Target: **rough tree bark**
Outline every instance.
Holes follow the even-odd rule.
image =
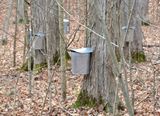
[[[103,101],[105,101],[110,106],[114,105],[113,104],[115,92],[115,80],[113,74],[112,68],[111,59],[107,51],[106,44],[106,40],[99,37],[91,32],[89,32],[89,38],[87,38],[87,46],[91,47],[94,49],[94,53],[92,54],[91,65],[91,69],[89,75],[86,75],[84,78],[81,92],[78,98],[77,103],[78,101],[80,102],[79,105],[86,105],[87,103],[91,105],[92,105],[93,101],[99,103],[100,103]],[[103,21],[106,18],[105,13],[106,4],[106,0],[89,0],[88,2],[89,10],[88,25],[91,29],[100,34],[104,36],[106,30],[104,30],[103,25],[104,27]],[[88,101],[91,101],[92,103],[88,103]]]
[[[8,0],[8,9],[6,14],[7,14],[5,17],[4,24],[3,25],[4,35],[3,33],[1,43],[2,45],[7,44],[7,39],[8,41],[7,35],[6,31],[7,33],[9,29],[10,18],[12,14],[13,2],[13,0]]]
[[[143,41],[143,34],[141,26],[142,19],[139,18],[140,15],[143,11],[140,9],[141,7],[138,0],[136,0],[135,6],[133,12],[133,13],[129,27],[129,31],[133,31],[133,34],[129,33],[127,34],[131,36],[127,36],[127,37],[124,44],[124,53],[127,58],[129,54],[129,44],[131,44],[130,46],[130,50],[132,57],[132,59],[136,61],[141,62],[145,61],[145,56],[143,52],[142,39]],[[131,8],[134,2],[134,1],[125,0],[125,2],[121,2],[119,3],[120,5],[119,10],[121,11],[119,20],[120,30],[120,38],[124,38],[124,33],[123,35],[124,30],[122,28],[127,25],[131,11]],[[119,40],[122,41],[122,40],[123,39]],[[131,41],[128,41],[129,40]]]
[[[58,6],[55,0],[48,0],[48,7],[49,5],[48,12],[48,17],[45,16],[45,9],[46,1],[42,0],[33,0],[31,6],[32,4],[32,24],[33,34],[40,32],[46,33],[46,25],[47,23],[48,27],[47,25],[49,32],[47,32],[47,36],[49,40],[49,48],[51,52],[51,61],[55,62],[54,61],[55,58],[57,58],[57,57],[59,53],[59,34],[58,29],[59,31],[58,14]],[[46,62],[46,56],[45,58],[46,50],[35,50],[34,59],[34,63],[37,64],[41,64],[45,62]],[[44,44],[44,45],[46,49],[46,41]],[[48,22],[46,23],[46,17]]]
[[[131,12],[131,8],[134,2],[134,1],[125,0],[123,1],[119,1],[121,0],[116,1],[114,0],[114,7],[111,8],[112,12],[110,18],[112,18],[112,21],[107,23],[111,23],[111,30],[110,28],[113,42],[115,42],[120,45],[123,49],[124,50],[125,58],[128,59],[129,55],[129,44],[132,44],[130,45],[130,49],[132,56],[133,60],[140,62],[145,60],[145,56],[143,52],[143,48],[142,44],[143,36],[141,25],[141,23],[142,19],[139,18],[141,13],[140,4],[139,6],[139,1],[136,0],[136,1],[131,19],[129,26],[129,27],[126,39],[124,40],[123,40],[125,36],[128,24],[128,22]]]
[[[138,12],[138,13],[140,17],[144,22],[149,20],[148,17],[148,10],[149,0],[137,0],[137,3],[139,4],[137,4],[139,8],[137,9],[139,9]]]
[[[25,12],[24,14],[25,10],[25,5],[24,7],[25,3],[24,2],[26,1],[23,0],[18,0],[18,4],[17,2],[18,6],[17,10],[18,12],[18,20],[17,18],[18,22],[21,22],[25,20]]]
[[[94,49],[94,53],[92,54],[91,61],[91,66],[90,73],[84,77],[82,85],[81,91],[77,100],[76,105],[87,105],[91,103],[87,103],[93,101],[96,103],[101,103],[103,100],[103,103],[108,105],[112,109],[114,101],[115,95],[115,90],[116,82],[113,73],[113,65],[111,60],[110,51],[108,51],[106,45],[107,45],[106,40],[99,37],[90,31],[87,40],[87,45],[88,47],[92,47]],[[128,0],[124,4],[124,1],[118,0],[88,0],[89,12],[88,10],[89,15],[88,20],[88,25],[91,29],[105,37],[110,39],[121,47],[122,42],[124,43],[124,54],[128,54],[128,46],[129,42],[125,40],[126,41],[121,41],[123,40],[124,34],[122,28],[127,25],[129,18],[130,13],[133,2],[130,3],[130,5]],[[133,37],[131,43],[131,50],[132,52],[143,51],[142,48],[142,41],[143,35],[142,33],[140,20],[136,19],[137,13],[136,8],[138,4],[136,3],[130,25],[136,28],[133,31]],[[103,26],[104,26],[103,20],[105,20],[108,31],[104,30]],[[108,35],[104,36],[106,32]],[[128,5],[126,5],[127,2]]]

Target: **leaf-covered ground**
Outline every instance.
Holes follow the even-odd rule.
[[[22,72],[17,69],[22,65],[23,53],[23,41],[22,36],[24,32],[20,29],[24,26],[20,26],[18,31],[17,48],[17,61],[16,59],[17,66],[12,68],[13,62],[13,39],[12,35],[8,35],[8,40],[9,38],[8,44],[4,46],[0,46],[0,116],[9,116],[13,115],[22,116],[37,116],[41,114],[41,113],[45,116],[51,115],[54,116],[68,116],[72,115],[77,116],[103,116],[107,115],[103,110],[101,106],[98,106],[94,108],[80,108],[76,109],[71,106],[75,102],[80,90],[81,84],[83,77],[82,75],[73,75],[70,70],[70,61],[68,61],[66,74],[67,80],[67,97],[65,101],[62,101],[61,96],[61,89],[60,70],[58,66],[53,66],[53,84],[51,85],[52,95],[52,108],[50,113],[49,110],[49,101],[47,97],[44,109],[42,110],[44,104],[44,100],[46,96],[48,85],[47,70],[45,69],[40,73],[38,75],[34,75],[33,78],[34,85],[32,91],[32,97],[29,96],[28,87],[29,79],[28,72]],[[134,81],[133,82],[134,93],[135,115],[138,116],[153,116],[155,112],[155,116],[160,116],[160,25],[157,23],[149,26],[144,26],[143,29],[144,35],[144,39],[143,43],[145,46],[144,49],[147,60],[146,62],[137,64],[133,64],[132,75]],[[79,47],[83,46],[83,37],[79,38],[78,36],[71,47]],[[120,112],[120,115],[128,115],[126,110]],[[14,24],[9,32],[9,33],[14,34]],[[146,45],[152,45],[151,47]],[[80,36],[81,34],[77,35]]]
[[[17,47],[17,67],[13,68],[12,65],[12,61],[13,57],[12,52],[12,40],[9,40],[9,43],[5,46],[0,46],[0,115],[7,115],[5,116],[15,115],[15,114],[20,116],[23,115],[27,116],[39,115],[42,111],[43,102],[46,95],[47,90],[48,86],[47,71],[45,68],[43,72],[37,75],[34,75],[34,79],[33,94],[31,98],[29,97],[28,90],[28,72],[21,72],[16,69],[20,66],[22,62],[23,44],[18,40]],[[154,111],[154,103],[155,105],[155,111],[157,116],[160,115],[160,64],[154,64],[159,62],[160,60],[158,57],[160,53],[159,51],[160,49],[159,47],[155,47],[144,47],[145,52],[147,59],[145,63],[134,64],[134,69],[132,70],[132,74],[134,82],[135,102],[135,111],[137,116],[143,115],[148,116],[153,115]],[[79,76],[72,75],[70,71],[70,63],[68,63],[67,72],[66,74],[67,78],[67,98],[65,102],[61,102],[61,87],[60,74],[59,67],[53,67],[53,85],[51,86],[52,90],[52,109],[51,114],[54,115],[64,116],[67,115],[105,115],[105,114],[100,107],[92,108],[83,108],[75,109],[71,106],[75,101],[78,95],[83,77]],[[159,31],[156,27],[146,26],[148,27],[143,27],[144,31],[145,38],[144,43],[146,45],[159,45],[159,38],[160,36]],[[47,98],[45,107],[43,111],[43,115],[48,115],[48,100]],[[124,115],[126,111],[122,111],[122,115]],[[154,79],[156,83],[154,88]],[[154,89],[157,91],[154,92]],[[154,96],[155,93],[155,98]]]

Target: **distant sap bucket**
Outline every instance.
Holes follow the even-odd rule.
[[[130,42],[133,41],[134,37],[134,35],[135,27],[133,26],[129,28],[128,31],[126,39],[126,42]],[[127,27],[125,26],[123,26],[122,29],[123,30],[122,33],[122,37],[124,37],[127,31]]]
[[[69,33],[69,20],[67,19],[63,19],[64,27],[64,32],[65,34]]]
[[[35,37],[33,41],[33,49],[37,50],[44,49],[45,49],[45,34],[41,32],[39,32],[35,34]]]
[[[86,75],[84,74],[89,74],[90,68],[90,64],[91,54],[93,51],[93,49],[91,48],[82,48],[78,49],[71,49],[71,62],[72,70],[71,70],[73,74],[82,74]]]
[[[35,34],[35,36],[40,37],[45,37],[45,33],[41,32],[39,32]]]

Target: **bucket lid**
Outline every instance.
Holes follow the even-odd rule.
[[[83,48],[75,49],[71,49],[71,52],[84,53],[92,53],[93,51],[93,49],[88,47],[87,48]]]
[[[67,19],[63,19],[63,22],[69,22],[69,20]]]
[[[46,36],[45,35],[45,33],[41,32],[39,32],[35,34],[35,36],[42,37]]]

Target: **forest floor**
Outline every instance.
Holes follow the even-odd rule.
[[[23,43],[18,38],[17,45],[17,66],[15,67],[12,66],[13,54],[12,56],[13,46],[13,39],[10,39],[7,45],[3,46],[0,46],[0,116],[7,116],[16,115],[23,116],[21,115],[28,116],[37,116],[42,112],[43,115],[49,115],[48,112],[49,105],[48,96],[43,111],[42,110],[43,103],[45,98],[48,86],[47,70],[45,69],[37,75],[33,75],[34,83],[32,93],[32,97],[29,97],[28,86],[29,81],[28,76],[28,72],[23,72],[16,70],[21,66],[22,62],[23,52]],[[155,111],[156,116],[160,116],[160,64],[156,64],[160,61],[159,55],[160,57],[160,47],[157,46],[160,45],[160,36],[159,29],[155,27],[151,26],[143,26],[144,36],[144,45],[154,45],[150,47],[144,47],[145,54],[148,61],[142,63],[134,64],[132,65],[135,67],[132,71],[133,85],[135,96],[134,102],[135,104],[135,114],[138,116],[153,116]],[[80,108],[74,109],[71,105],[75,102],[78,95],[83,77],[82,75],[73,75],[70,70],[70,63],[68,63],[67,68],[66,74],[67,78],[67,97],[64,103],[61,99],[61,88],[60,73],[59,66],[53,67],[53,85],[51,86],[52,90],[52,109],[50,113],[54,116],[64,116],[68,115],[85,116],[101,116],[106,115],[100,106],[98,106],[95,108]],[[121,115],[127,115],[126,110],[121,112]],[[78,43],[74,43],[74,46],[80,47]]]
[[[102,116],[109,115],[104,112],[102,107],[98,106],[94,108],[85,107],[73,109],[72,105],[76,100],[79,93],[83,78],[83,75],[73,75],[70,70],[71,69],[70,65],[70,61],[68,61],[67,69],[66,73],[67,81],[67,97],[65,101],[62,101],[61,96],[61,88],[60,71],[59,66],[53,66],[52,70],[53,76],[53,83],[51,87],[52,93],[52,108],[49,113],[49,104],[48,95],[47,97],[44,109],[42,109],[46,95],[48,86],[47,69],[44,68],[42,72],[38,74],[34,74],[33,79],[34,85],[32,89],[32,97],[29,96],[28,88],[29,79],[28,72],[22,72],[18,70],[22,65],[23,57],[23,46],[24,44],[22,39],[24,32],[19,28],[17,38],[17,52],[16,67],[13,67],[13,35],[8,35],[8,44],[4,46],[0,46],[0,116],[13,116],[11,115],[20,116],[38,116],[42,113],[45,116],[51,115],[52,116]],[[135,94],[134,98],[134,102],[135,106],[134,107],[136,116],[155,116],[160,116],[160,24],[156,25],[143,26],[144,38],[143,45],[144,43],[144,51],[147,59],[144,63],[133,64],[132,74],[133,82],[134,94]],[[83,47],[83,42],[85,41],[81,38],[77,38],[71,46],[72,47]],[[121,111],[119,115],[128,116],[127,111]],[[12,28],[9,33],[14,33],[14,24],[9,28]],[[0,34],[2,34],[1,30]],[[81,36],[81,34],[78,35]]]

